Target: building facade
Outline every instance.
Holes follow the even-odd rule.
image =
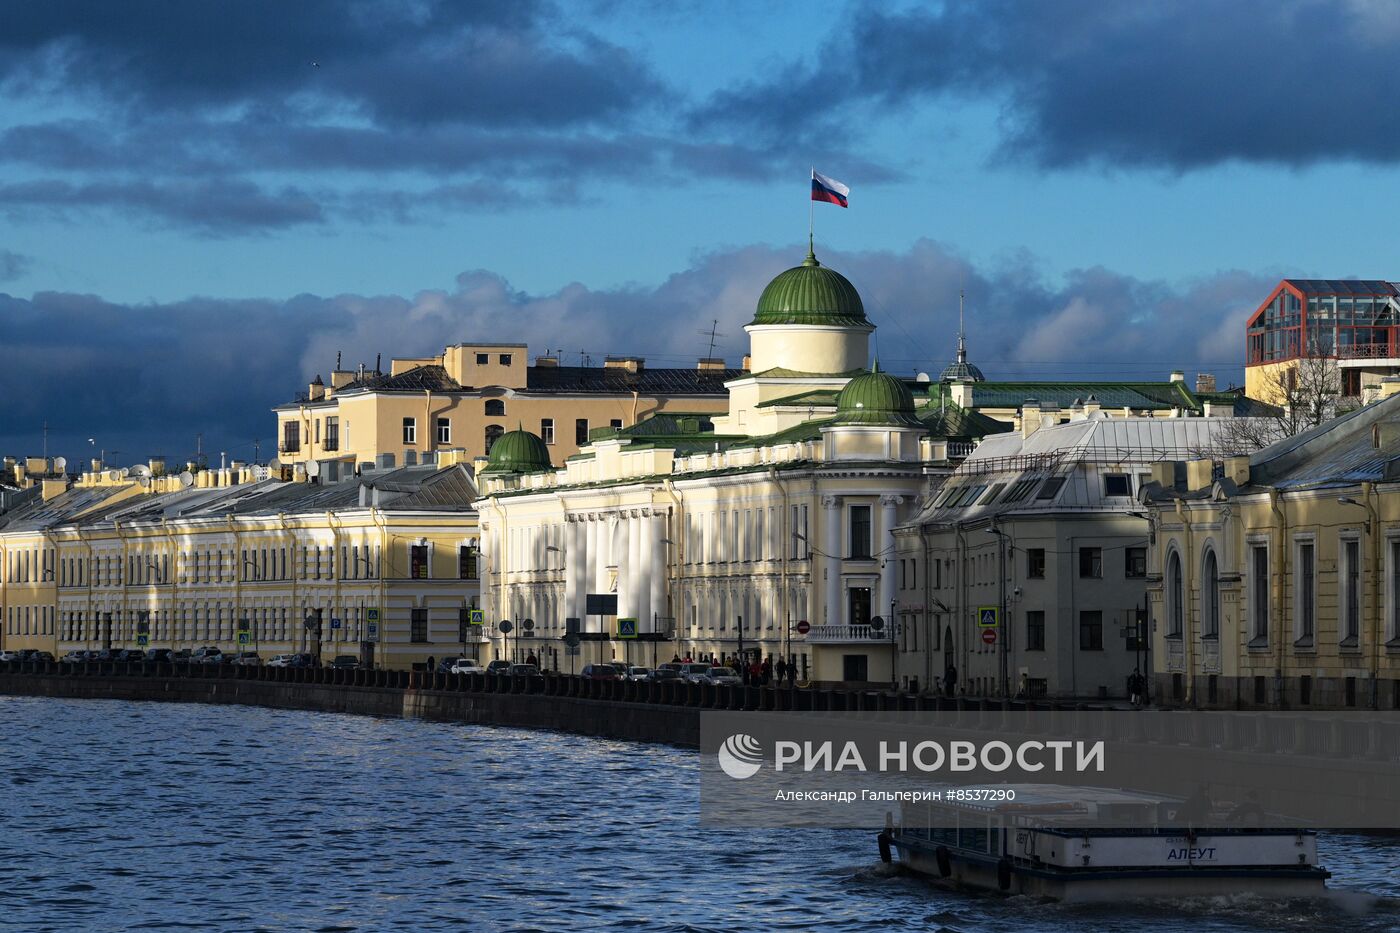
[[[263,657],[300,651],[327,658],[350,653],[366,664],[397,669],[449,654],[481,655],[481,630],[460,627],[479,602],[479,538],[474,505],[476,484],[468,466],[402,468],[336,484],[260,479],[258,469],[209,471],[199,479],[117,470],[84,475],[72,486],[0,518],[0,608],[4,621],[0,648],[46,650],[57,656],[76,650],[217,647],[225,651],[254,651]]]
[[[1400,395],[1392,394],[1296,437],[1287,439],[1248,457],[1229,458],[1214,471],[1208,460],[1158,466],[1157,480],[1144,491],[1143,504],[1151,510],[1154,533],[1149,555],[1149,595],[1152,617],[1156,699],[1169,704],[1214,708],[1400,707],[1400,415]]]
[[[431,462],[441,452],[460,448],[471,458],[485,457],[497,437],[520,425],[541,437],[558,461],[586,446],[591,431],[628,427],[658,412],[713,413],[725,410],[724,383],[740,374],[720,361],[701,359],[695,369],[649,368],[641,358],[607,359],[602,366],[560,366],[557,357],[538,357],[531,366],[525,344],[478,343],[453,345],[436,357],[392,360],[390,371],[333,370],[328,385],[318,375],[302,397],[276,408],[279,462],[303,466],[315,462],[389,468]]]

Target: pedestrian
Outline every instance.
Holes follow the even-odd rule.
[[[952,697],[955,695],[957,682],[957,671],[955,666],[950,662],[947,666],[945,671],[944,682],[945,689],[947,697]]]
[[[780,655],[775,668],[777,677],[777,681],[780,686],[786,678],[788,667],[784,658]]]
[[[1130,695],[1130,701],[1134,708],[1141,708],[1144,679],[1139,669],[1135,668],[1129,678],[1128,684]]]
[[[433,656],[429,655],[426,660],[426,668],[428,672],[435,672],[435,660]]]
[[[526,664],[537,666],[538,669],[538,661],[532,650],[527,654]]]
[[[798,669],[795,655],[789,655],[788,671],[790,680],[795,684],[798,677]]]
[[[768,685],[772,679],[773,669],[772,655],[765,657],[761,667],[761,676],[763,685]]]
[[[681,663],[681,658],[678,653],[673,654],[672,663]]]

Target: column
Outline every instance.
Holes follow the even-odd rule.
[[[566,592],[563,616],[583,618],[584,596],[587,590],[585,579],[588,564],[587,527],[581,516],[565,515],[565,523],[564,557],[566,576]]]
[[[651,603],[651,584],[654,569],[651,562],[652,542],[654,535],[651,515],[652,509],[641,509],[633,520],[636,559],[633,563],[630,577],[635,600],[634,605],[639,631],[651,631],[652,608]]]
[[[590,548],[589,559],[592,570],[592,593],[601,594],[608,592],[608,576],[607,567],[611,550],[610,543],[611,530],[608,516],[602,513],[594,513],[592,524],[593,540]]]
[[[872,609],[872,614],[889,615],[891,601],[898,599],[897,592],[898,581],[896,573],[898,560],[893,550],[893,531],[897,521],[897,508],[903,501],[902,497],[893,495],[880,496],[881,522],[876,540],[876,552],[884,552],[881,575],[881,603]],[[887,625],[894,626],[894,618],[887,618]]]
[[[667,552],[667,516],[664,511],[655,510],[647,521],[650,529],[649,539],[650,547],[648,566],[649,604],[648,625],[653,618],[669,615],[669,611],[666,598],[667,576],[666,556]]]
[[[824,546],[825,557],[824,561],[825,585],[825,613],[826,625],[845,625],[846,621],[844,608],[841,604],[841,535],[842,521],[840,497],[829,495],[821,497],[825,529]]]
[[[637,528],[636,510],[623,510],[619,518],[616,556],[618,571],[617,591],[618,595],[618,617],[636,617],[638,608],[636,585],[640,577],[639,556],[640,537]]]

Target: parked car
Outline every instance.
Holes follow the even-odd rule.
[[[62,663],[67,663],[71,664],[82,663],[86,660],[88,652],[81,650],[71,650],[60,659]]]
[[[638,682],[647,680],[651,672],[650,668],[642,666],[631,666],[626,669],[625,679]]]
[[[108,662],[117,660],[117,656],[121,653],[119,650],[107,649],[102,649],[96,652],[96,656],[92,660],[103,662]]]
[[[265,666],[282,668],[296,666],[292,663],[297,656],[293,654],[282,654],[273,656]]]
[[[449,670],[450,673],[461,674],[480,674],[485,672],[477,660],[468,658],[459,658],[454,660]]]
[[[17,652],[19,661],[27,661],[32,660],[37,653],[36,649],[28,649],[19,649]]]
[[[435,669],[435,673],[450,673],[452,666],[460,659],[453,657],[445,657],[439,661]]]
[[[190,659],[190,663],[204,665],[213,665],[222,663],[223,657],[219,648],[206,646],[194,649],[191,654]]]
[[[238,654],[232,657],[231,664],[237,666],[257,667],[262,665],[262,659],[256,652],[250,651],[236,653]]]
[[[611,664],[588,664],[582,669],[581,676],[586,679],[597,680],[620,680],[620,675],[616,667]]]
[[[486,674],[508,674],[511,666],[511,662],[503,659],[497,659],[492,661],[486,666]]]
[[[51,662],[55,660],[53,655],[47,651],[37,651],[29,660],[40,662]]]
[[[646,679],[655,682],[680,681],[684,679],[677,667],[679,666],[662,665],[648,674]]]
[[[511,676],[538,676],[540,672],[538,667],[533,664],[513,664],[510,669]]]
[[[316,666],[316,659],[312,654],[306,653],[298,653],[291,656],[292,660],[289,666],[299,668],[311,668]]]
[[[696,662],[680,664],[680,672],[682,677],[691,682],[698,683],[704,682],[702,679],[708,672],[712,666],[708,663]]]
[[[191,649],[186,648],[171,652],[170,662],[176,664],[190,664],[192,653]]]
[[[145,660],[145,653],[143,649],[124,649],[117,652],[116,661],[130,663],[141,662]]]
[[[173,656],[171,649],[163,648],[151,648],[146,653],[145,660],[152,662],[170,662]]]
[[[12,662],[21,660],[19,652],[10,650],[0,651],[0,662]]]
[[[743,681],[733,669],[726,667],[713,667],[708,671],[697,676],[697,682],[719,685],[726,685],[733,686],[742,685]]]
[[[356,670],[360,668],[360,660],[358,656],[354,655],[336,655],[329,665],[330,668],[340,670]]]

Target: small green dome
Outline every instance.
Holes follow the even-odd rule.
[[[915,415],[915,403],[912,392],[904,382],[880,370],[877,359],[872,369],[851,379],[838,395],[836,402],[837,411],[833,425],[887,425],[923,427]]]
[[[801,265],[782,272],[767,285],[760,297],[752,325],[796,324],[840,326],[869,326],[860,296],[848,279],[833,270],[822,266],[809,247],[809,253]]]
[[[553,469],[547,447],[540,437],[522,429],[518,429],[501,435],[491,447],[487,466],[482,470],[482,474],[517,473],[533,473],[549,471]]]

